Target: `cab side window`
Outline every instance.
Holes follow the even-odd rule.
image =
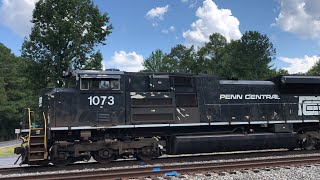
[[[120,90],[120,84],[119,79],[113,79],[111,80],[110,81],[110,88],[114,90]]]
[[[90,79],[82,78],[81,80],[81,84],[80,89],[83,90],[89,90],[89,87]]]
[[[106,78],[104,79],[100,78],[94,79],[90,79],[82,78],[81,81],[81,90],[116,90],[120,90],[120,79],[116,79]]]

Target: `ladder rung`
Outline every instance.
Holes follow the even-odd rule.
[[[40,159],[29,159],[29,161],[41,161],[46,160],[42,158]]]
[[[29,137],[34,138],[44,137],[44,135],[32,135]]]
[[[31,128],[31,132],[33,130],[44,130],[44,128]]]
[[[31,154],[36,153],[44,153],[46,151],[42,151],[38,150],[36,151],[30,151],[30,153],[33,153]]]
[[[44,143],[30,143],[30,145],[44,145]]]
[[[31,146],[30,151],[45,151],[47,150],[43,147],[32,147]]]

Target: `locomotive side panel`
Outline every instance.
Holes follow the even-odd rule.
[[[188,76],[177,75],[171,77],[172,81],[172,88],[175,93],[175,111],[176,123],[181,124],[185,124],[200,123],[201,119],[200,118],[200,110],[199,97],[197,91],[198,91],[197,86],[197,78],[193,76],[188,75]]]
[[[200,122],[205,123],[209,123],[216,121],[220,121],[221,117],[219,115],[219,111],[217,111],[215,107],[219,107],[220,106],[215,106],[219,103],[217,100],[219,96],[219,92],[220,86],[216,77],[210,76],[200,76],[196,77],[197,92],[200,110]]]
[[[130,113],[127,113],[128,122],[131,124],[171,124],[196,123],[200,122],[199,116],[198,99],[192,76],[177,76],[163,75],[139,75],[129,76],[127,81],[128,85],[126,103],[127,101],[127,107]]]
[[[281,112],[282,108],[280,94],[273,82],[266,81],[220,81],[220,86],[219,105],[220,116],[222,117],[222,121],[238,122],[240,123],[259,122],[263,123],[281,120],[283,119]]]

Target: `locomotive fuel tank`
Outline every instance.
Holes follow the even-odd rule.
[[[244,134],[230,134],[210,135],[206,135],[180,136],[176,136],[171,140],[172,146],[169,153],[172,154],[186,154],[203,153],[235,151],[253,150],[272,149],[278,149],[282,148],[291,149],[298,147],[298,138],[297,134],[292,132],[293,133],[266,133]]]

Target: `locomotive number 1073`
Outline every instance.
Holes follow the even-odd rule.
[[[112,96],[90,96],[88,97],[90,106],[93,105],[98,106],[96,105],[100,105],[102,106],[106,104],[110,105],[114,105],[114,97]]]

